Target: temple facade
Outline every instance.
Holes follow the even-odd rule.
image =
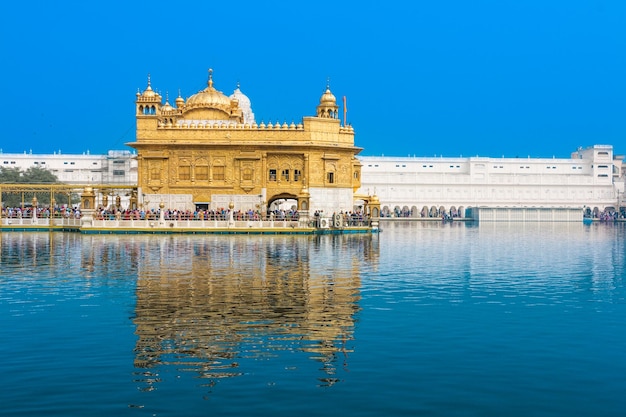
[[[236,210],[265,212],[277,201],[290,201],[303,216],[317,211],[328,213],[353,210],[356,190],[360,188],[361,164],[356,156],[362,149],[354,145],[354,128],[341,124],[337,102],[328,85],[321,96],[315,116],[303,117],[301,123],[257,123],[248,97],[243,94],[238,86],[229,97],[214,87],[212,70],[209,70],[206,88],[185,99],[179,95],[172,105],[152,88],[150,77],[143,92],[136,92],[136,141],[127,145],[137,150],[139,204],[149,209],[163,205],[179,209],[209,209],[232,208]]]

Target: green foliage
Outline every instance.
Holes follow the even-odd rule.
[[[10,168],[0,167],[0,183],[10,184],[17,183],[37,184],[46,183],[59,183],[58,178],[52,173],[44,168],[36,167],[30,167],[24,172],[17,168]]]
[[[22,171],[18,168],[10,168],[0,167],[0,183],[5,183],[9,184],[18,183],[22,183]]]
[[[37,167],[32,167],[23,172],[18,168],[12,168],[0,167],[0,183],[5,184],[48,184],[59,183],[58,178],[51,172],[43,168]],[[50,205],[50,192],[2,192],[2,205],[5,207],[16,207],[24,205],[31,205],[33,197],[37,197],[39,205]],[[54,194],[57,204],[63,204],[68,203],[68,199],[67,195],[61,194]]]

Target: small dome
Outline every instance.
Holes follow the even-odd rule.
[[[327,118],[331,118],[336,119],[338,107],[336,103],[336,99],[330,90],[329,84],[327,84],[326,90],[321,97],[319,105],[317,107],[317,117]]]
[[[175,110],[173,106],[172,107],[168,101],[166,101],[166,103],[161,107],[161,111],[168,112],[166,111],[171,111]]]
[[[148,76],[148,81],[146,89],[141,93],[141,98],[146,99],[160,99],[160,95],[154,91],[151,87],[151,79],[149,74]]]
[[[153,91],[150,85],[149,84],[145,91],[142,93],[142,97],[146,98],[150,98],[158,96],[157,95],[157,93]]]
[[[324,104],[329,105],[336,105],[336,99],[334,95],[333,95],[330,90],[328,85],[327,88],[323,95],[321,96],[320,101],[320,105]]]
[[[167,92],[166,95],[166,103],[161,107],[161,111],[163,112],[167,112],[175,110],[175,109],[169,102],[169,98]]]
[[[180,91],[179,90],[179,94],[175,101],[176,105],[178,108],[182,108],[183,107],[185,102],[180,93]]]

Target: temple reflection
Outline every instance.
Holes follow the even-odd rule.
[[[158,379],[150,370],[162,366],[174,366],[183,371],[195,372],[198,377],[212,380],[240,375],[246,371],[239,362],[271,357],[280,352],[303,352],[321,364],[322,374],[319,379],[322,384],[334,384],[337,364],[347,367],[348,342],[354,338],[355,313],[359,311],[360,265],[377,253],[377,239],[364,235],[339,235],[335,236],[298,236],[252,237],[248,236],[171,238],[153,240],[138,258],[137,298],[134,322],[138,338],[135,350],[135,367],[147,370],[137,379],[146,383],[146,389],[153,389]],[[337,244],[349,248],[351,259],[338,260],[334,254]]]

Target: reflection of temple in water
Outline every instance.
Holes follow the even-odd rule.
[[[195,372],[201,377],[212,379],[233,376],[245,372],[241,361],[275,356],[279,351],[304,352],[322,364],[323,376],[319,379],[325,384],[333,383],[337,361],[345,363],[350,347],[346,344],[353,339],[355,314],[359,309],[360,265],[369,258],[376,256],[378,240],[372,236],[338,235],[334,236],[282,236],[268,237],[234,236],[158,238],[149,243],[138,260],[137,304],[135,321],[138,338],[136,346],[136,368],[147,368],[168,365]],[[351,256],[337,260],[336,245],[341,245]],[[149,385],[155,379],[145,378]]]

